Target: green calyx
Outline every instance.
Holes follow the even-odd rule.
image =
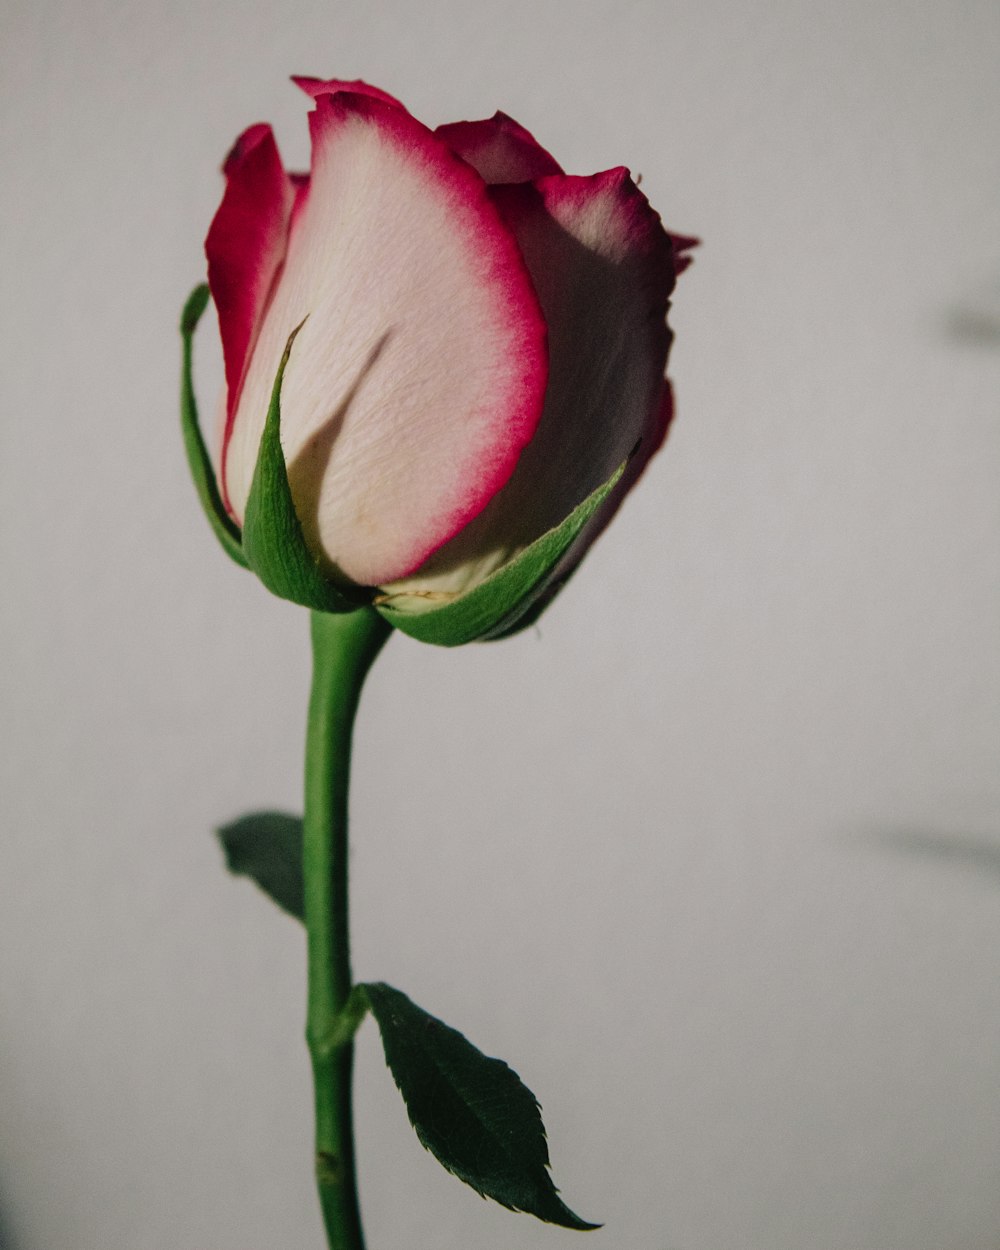
[[[283,377],[295,338],[303,322],[289,336],[276,376],[245,513],[243,544],[250,566],[267,588],[280,597],[317,611],[336,613],[355,610],[370,600],[370,594],[362,591],[352,596],[332,581],[308,546],[294,504],[280,441],[280,394]]]
[[[242,534],[226,511],[199,426],[192,379],[192,339],[209,297],[208,286],[200,285],[189,297],[180,320],[184,354],[182,385],[182,423],[188,459],[198,495],[214,533],[229,556],[254,574],[276,595],[316,611],[341,614],[372,603],[387,623],[419,641],[448,647],[509,636],[534,623],[560,584],[557,567],[622,478],[627,461],[557,526],[543,534],[485,580],[459,596],[428,606],[371,588],[348,588],[336,582],[307,544],[293,499],[280,440],[280,398],[283,377],[299,326],[290,335],[276,375],[246,509]]]
[[[201,283],[190,295],[183,309],[180,326],[183,344],[182,390],[181,399],[182,430],[187,458],[198,496],[210,525],[223,548],[234,561],[246,569],[249,565],[241,545],[240,532],[226,511],[217,484],[213,467],[200,429],[192,373],[193,339],[195,330],[208,303],[209,287]]]
[[[325,612],[352,611],[370,601],[370,592],[360,590],[352,596],[328,577],[306,543],[293,502],[280,441],[280,391],[284,372],[298,327],[289,338],[276,377],[246,509],[242,534],[225,508],[199,425],[192,376],[192,347],[194,331],[209,301],[209,288],[203,284],[195,288],[185,305],[180,322],[183,343],[182,424],[189,465],[205,515],[226,553],[243,567],[251,569],[271,592],[306,607]]]
[[[553,575],[562,558],[620,481],[627,465],[627,460],[598,488],[569,514],[561,524],[545,533],[482,582],[453,600],[432,608],[412,611],[393,606],[392,597],[375,598],[375,606],[384,618],[396,628],[420,641],[446,646],[456,646],[472,641],[510,636],[534,622],[544,605],[543,596],[553,588]]]

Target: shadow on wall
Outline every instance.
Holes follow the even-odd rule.
[[[4,1216],[2,1208],[0,1208],[0,1250],[18,1250],[7,1221]]]
[[[952,341],[971,347],[988,348],[1000,348],[1000,279],[973,291],[965,298],[956,303],[945,315],[945,331]]]
[[[935,859],[975,871],[984,876],[991,876],[1000,881],[1000,838],[948,834],[939,831],[901,828],[874,835],[871,841],[877,846],[911,856]]]
[[[991,314],[988,310],[971,307],[952,308],[947,317],[946,326],[949,337],[963,344],[975,347],[1000,347],[1000,314]]]

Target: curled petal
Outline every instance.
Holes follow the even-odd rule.
[[[544,532],[554,528],[628,458],[631,468],[608,504],[613,509],[664,436],[669,409],[663,381],[671,335],[664,320],[674,279],[673,249],[658,217],[623,168],[590,177],[552,176],[527,185],[495,187],[492,192],[516,235],[534,281],[549,328],[550,381],[543,419],[509,483],[477,519],[429,560],[417,575],[387,589],[396,595],[459,594],[478,583]],[[576,562],[602,525],[598,517],[572,549]]]
[[[290,177],[294,191],[294,200],[291,217],[291,222],[293,226],[308,196],[309,180],[309,173],[291,172]]]
[[[290,331],[306,317],[281,387],[282,444],[295,504],[307,541],[333,574],[360,585],[380,584],[408,575],[473,519],[508,480],[541,415],[547,379],[546,331],[535,290],[512,232],[479,175],[404,110],[370,94],[319,93],[311,122],[313,154],[310,182],[294,221],[288,253],[252,357],[232,430],[226,466],[227,484],[238,518],[247,498],[274,376]]]
[[[225,160],[226,190],[205,242],[209,284],[218,315],[223,348],[227,389],[226,410],[221,432],[223,448],[231,430],[242,382],[275,278],[284,259],[294,195],[292,183],[283,168],[270,126],[258,123],[243,133]],[[230,512],[232,508],[223,485],[223,497]]]
[[[358,95],[366,95],[398,108],[404,109],[402,103],[388,93],[361,80],[341,80],[337,79],[325,80],[309,76],[293,75],[291,80],[314,100],[324,95],[346,92]]]
[[[525,182],[548,175],[562,173],[561,167],[527,130],[507,115],[499,111],[491,118],[477,121],[465,121],[439,126],[434,133],[477,171],[486,182],[492,184]]]

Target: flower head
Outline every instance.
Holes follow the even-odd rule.
[[[218,311],[226,370],[225,410],[215,457],[225,522],[244,537],[249,562],[273,589],[314,607],[352,606],[367,597],[397,626],[428,640],[450,643],[509,632],[533,619],[573,568],[662,440],[672,411],[664,370],[671,336],[666,324],[668,298],[691,241],[670,236],[624,167],[587,177],[568,176],[527,131],[505,115],[427,129],[391,96],[365,83],[295,79],[312,99],[310,174],[286,173],[269,126],[255,125],[242,134],[225,162],[226,190],[206,240],[209,286]],[[278,448],[278,479],[285,475],[292,508],[260,503],[266,445]],[[295,545],[312,582],[330,591],[296,591],[297,581],[270,567]],[[278,524],[280,542],[249,533]]]

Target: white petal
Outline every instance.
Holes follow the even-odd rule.
[[[547,376],[546,331],[533,287],[516,242],[478,175],[404,110],[367,95],[340,92],[318,97],[312,116],[313,165],[308,194],[294,221],[289,250],[248,369],[226,458],[226,481],[235,512],[242,517],[275,373],[289,332],[308,315],[293,348],[282,391],[282,441],[294,497],[307,539],[335,571],[357,584],[377,584],[408,574],[478,514],[507,479],[539,421]]]

